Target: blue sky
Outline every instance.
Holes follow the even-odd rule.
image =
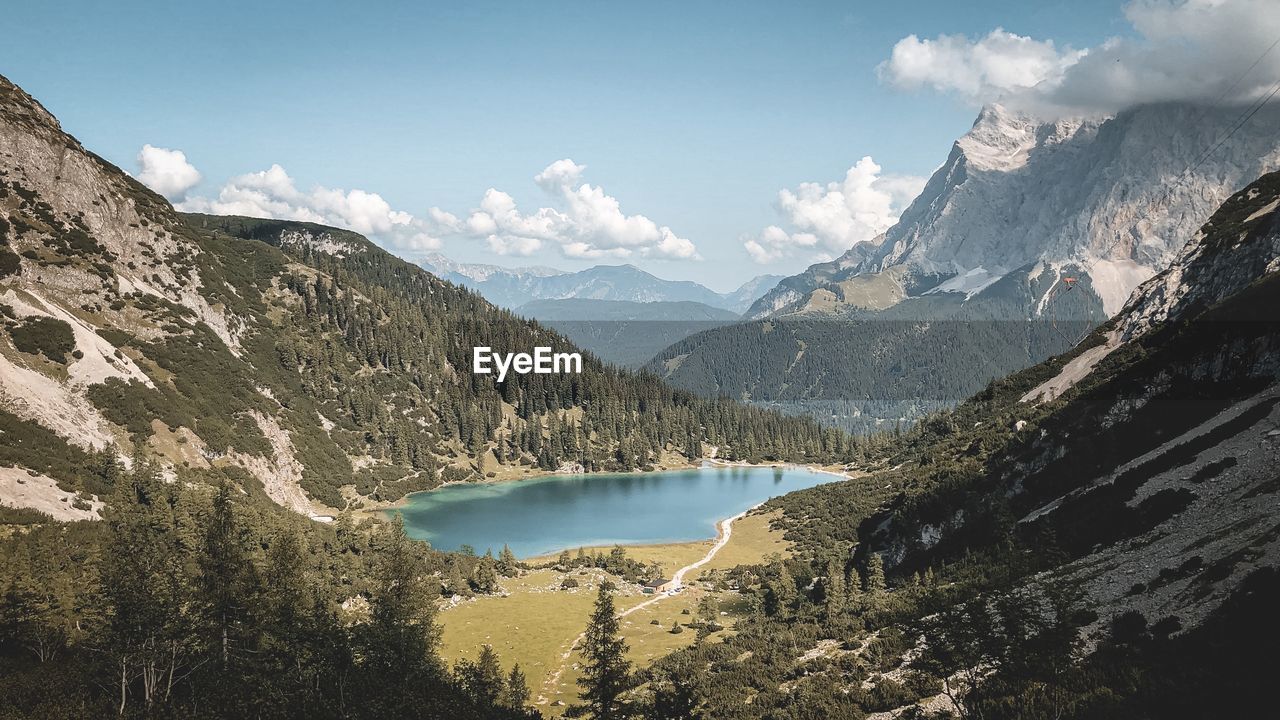
[[[821,253],[797,246],[760,265],[744,250],[743,240],[770,225],[786,226],[776,206],[779,191],[806,182],[832,183],[868,154],[887,176],[925,176],[944,160],[952,141],[967,129],[976,113],[974,98],[929,91],[907,91],[879,79],[876,70],[903,37],[959,34],[978,39],[995,28],[1080,49],[1131,31],[1118,1],[956,3],[902,0],[895,2],[839,3],[304,3],[20,3],[7,8],[0,71],[35,95],[88,147],[133,173],[143,144],[182,151],[204,180],[182,194],[213,199],[231,178],[281,165],[300,193],[317,186],[377,193],[393,210],[426,219],[434,206],[464,222],[489,188],[503,190],[526,215],[563,202],[532,178],[562,157],[576,161],[563,182],[598,186],[628,215],[641,215],[695,246],[698,259],[643,252],[565,257],[565,244],[544,240],[529,256],[499,255],[480,233],[447,233],[432,225],[418,242],[386,243],[407,256],[440,243],[443,253],[460,260],[579,268],[598,262],[632,262],[664,277],[697,279],[722,291],[760,272],[795,272]]]

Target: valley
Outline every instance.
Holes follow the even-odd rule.
[[[14,6],[0,74],[0,720],[543,720],[1210,720],[1274,715],[1274,648],[1280,641],[1280,6],[1266,0],[1117,0],[1060,7],[924,2],[917,7],[560,5],[167,8],[165,13],[73,1],[57,7]]]
[[[1280,110],[1260,103],[1254,120],[1233,131],[1238,109],[1201,107],[1190,103],[1139,106],[1107,118],[1042,120],[999,105],[985,106],[898,221],[873,241],[855,244],[839,257],[783,279],[745,311],[746,322],[695,333],[657,354],[645,367],[672,384],[707,397],[725,397],[815,418],[822,423],[861,433],[908,424],[980,391],[988,382],[1068,350],[1121,309],[1133,290],[1172,261],[1183,244],[1228,196],[1262,174],[1280,168],[1280,145],[1271,129],[1280,123]],[[1217,147],[1192,169],[1186,165],[1187,148]]]

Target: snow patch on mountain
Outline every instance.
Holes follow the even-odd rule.
[[[977,294],[1004,277],[1008,272],[1004,269],[989,270],[981,266],[957,274],[924,294],[948,293],[963,293],[967,299]]]

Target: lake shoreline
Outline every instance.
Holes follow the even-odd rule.
[[[532,483],[492,482],[451,483],[426,491],[408,494],[394,505],[373,510],[383,518],[402,513],[413,536],[444,548],[459,546],[488,547],[494,535],[505,535],[516,555],[528,563],[550,563],[559,553],[586,547],[598,552],[614,546],[631,547],[691,546],[715,541],[717,524],[740,511],[750,512],[761,502],[813,486],[852,479],[842,466],[777,463],[755,464],[709,459],[682,468],[620,473],[540,473],[528,476]],[[591,508],[584,517],[578,508]],[[567,532],[552,530],[563,526]],[[576,505],[585,498],[586,505]]]
[[[716,458],[704,458],[696,463],[665,465],[648,470],[581,472],[582,473],[539,470],[523,477],[483,478],[477,481],[461,480],[444,482],[433,488],[407,493],[394,501],[378,503],[375,507],[362,507],[354,512],[358,514],[382,517],[385,513],[405,507],[413,496],[438,491],[446,487],[476,485],[497,485],[519,483],[528,480],[542,479],[554,477],[595,476],[614,475],[618,476],[641,475],[685,469],[699,469],[709,466],[720,468],[765,468],[769,467],[802,468],[816,473],[830,475],[847,480],[854,478],[848,472],[830,469],[836,467],[790,462],[774,462],[754,464],[744,461],[728,461]],[[669,544],[660,542],[647,544]]]
[[[824,475],[831,475],[848,480],[852,480],[852,475],[843,471],[832,470],[830,465],[806,465],[802,462],[756,462],[721,460],[705,457],[699,461],[683,465],[663,465],[651,470],[600,470],[593,473],[562,473],[558,470],[539,470],[519,478],[486,478],[478,480],[451,480],[429,489],[418,489],[403,494],[400,499],[371,510],[381,511],[394,510],[404,506],[410,497],[424,493],[435,492],[447,487],[462,486],[503,486],[503,484],[521,483],[527,480],[538,480],[550,478],[573,478],[580,477],[589,478],[595,475],[651,475],[655,473],[668,473],[673,470],[701,470],[709,465],[715,468],[800,468]]]

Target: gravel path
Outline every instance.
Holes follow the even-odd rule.
[[[718,530],[716,542],[701,559],[677,570],[671,579],[675,588],[683,588],[683,578],[690,572],[703,566],[712,560],[715,556],[730,540],[732,532],[732,524],[765,503],[760,503],[736,515],[721,521],[718,525]],[[576,637],[569,647],[561,656],[561,664],[545,679],[537,704],[545,704],[548,700],[548,693],[557,684],[567,662],[585,635],[585,631]],[[638,611],[651,606],[670,596],[670,593],[661,593],[648,600],[620,612],[617,617],[621,619]]]

